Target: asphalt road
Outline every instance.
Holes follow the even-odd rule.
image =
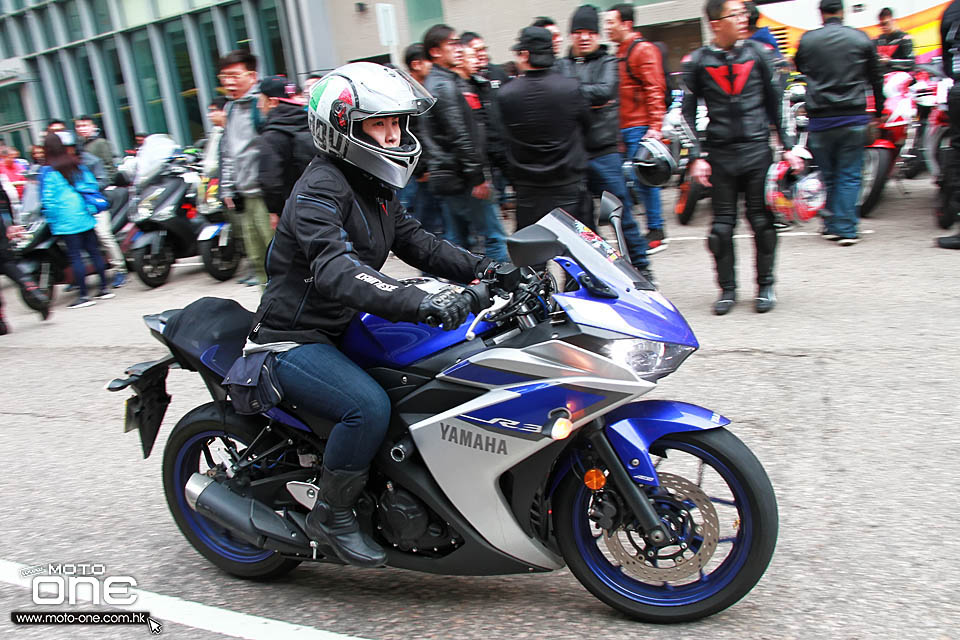
[[[565,570],[545,575],[473,578],[430,576],[395,570],[369,570],[306,564],[284,579],[268,584],[242,582],[220,573],[192,549],[176,528],[162,494],[159,454],[143,461],[138,436],[123,433],[123,394],[106,394],[102,386],[131,364],[160,356],[164,351],[142,326],[141,314],[182,306],[203,295],[233,297],[249,308],[257,306],[257,291],[232,283],[215,284],[197,265],[178,266],[169,284],[153,291],[134,281],[113,299],[83,310],[68,310],[61,290],[52,318],[43,324],[25,308],[7,282],[2,293],[12,333],[0,339],[0,451],[4,452],[0,484],[0,634],[21,638],[124,638],[150,634],[145,627],[14,627],[7,612],[33,610],[30,589],[10,583],[20,564],[102,562],[110,575],[131,575],[146,592],[182,599],[186,604],[144,595],[141,601],[177,615],[165,621],[162,637],[328,637],[301,627],[371,639],[432,638],[957,638],[960,603],[960,531],[954,493],[960,486],[960,387],[958,383],[960,253],[933,248],[933,190],[924,178],[906,183],[907,195],[891,184],[858,246],[841,248],[818,237],[816,227],[780,236],[776,310],[763,316],[752,312],[753,249],[749,237],[738,240],[741,303],[725,318],[708,312],[716,294],[710,257],[703,242],[708,211],[704,204],[691,227],[670,226],[671,247],[653,259],[662,292],[685,314],[703,346],[677,373],[663,380],[651,396],[699,403],[733,419],[732,430],[758,454],[777,490],[781,522],[778,550],[763,580],[740,604],[708,619],[684,626],[660,627],[633,623],[596,600]],[[177,418],[208,399],[197,375],[174,370],[167,380],[172,399],[155,451],[160,452]],[[278,629],[261,618],[300,625]],[[222,609],[253,616],[232,619]]]

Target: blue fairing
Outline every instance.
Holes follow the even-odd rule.
[[[668,434],[717,428],[731,423],[728,419],[712,411],[692,404],[673,401],[651,400],[627,404],[605,416],[606,427],[605,432],[611,444],[633,479],[640,483],[657,486],[659,482],[649,454],[649,446],[658,439]]]
[[[602,328],[645,339],[674,343],[698,348],[699,344],[682,314],[660,292],[619,286],[615,283],[606,282],[617,290],[618,298],[605,298],[592,295],[585,287],[570,293],[554,294],[554,298],[563,308],[572,321],[582,325]],[[576,262],[566,258],[560,258],[556,261],[572,278],[579,280],[584,271]]]
[[[344,336],[341,348],[358,365],[365,368],[381,366],[395,368],[406,366],[466,340],[466,334],[474,316],[470,315],[465,323],[450,332],[420,323],[392,322],[370,314],[362,313],[356,316],[349,326]],[[481,322],[476,331],[479,336],[494,327],[491,323]]]

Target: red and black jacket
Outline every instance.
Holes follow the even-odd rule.
[[[708,149],[732,144],[752,142],[768,144],[771,124],[775,127],[783,146],[788,149],[792,147],[792,140],[788,140],[782,124],[782,92],[776,80],[772,55],[764,45],[753,40],[738,41],[729,51],[706,45],[692,52],[683,62],[683,79],[685,88],[682,111],[688,137],[694,146],[690,150],[691,160],[701,155],[700,144],[696,134],[696,114],[699,101],[703,100],[708,108],[709,118],[705,144]]]

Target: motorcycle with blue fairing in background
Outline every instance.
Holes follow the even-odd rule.
[[[427,324],[395,323],[359,312],[341,341],[341,348],[386,389],[393,403],[391,424],[356,510],[362,529],[387,549],[387,566],[446,575],[490,575],[545,572],[567,567],[601,601],[637,620],[667,624],[698,619],[732,606],[757,584],[772,558],[779,530],[775,492],[759,460],[726,427],[730,421],[714,411],[680,401],[640,400],[700,346],[681,313],[597,234],[558,208],[507,240],[513,265],[504,265],[490,279],[469,286],[486,307],[464,325],[448,332]],[[200,554],[229,574],[252,580],[283,575],[305,561],[340,563],[332,551],[305,535],[305,516],[315,503],[329,422],[284,401],[258,415],[239,415],[232,407],[223,377],[242,351],[253,315],[231,300],[203,298],[182,309],[144,316],[150,332],[170,350],[166,358],[134,365],[106,386],[110,391],[133,389],[126,405],[126,431],[139,430],[144,457],[149,457],[170,399],[164,382],[170,368],[199,372],[213,399],[182,416],[169,435],[163,455],[163,483],[169,507],[182,533]],[[621,238],[619,200],[605,193],[602,203]],[[529,267],[554,259],[565,282]],[[444,285],[423,277],[414,284],[429,291]]]

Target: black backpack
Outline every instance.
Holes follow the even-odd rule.
[[[675,87],[669,71],[668,62],[668,49],[666,44],[662,42],[651,42],[660,52],[661,66],[665,81],[665,85],[664,98],[665,106],[668,110],[673,102],[672,92]],[[625,65],[626,73],[642,86],[643,82],[640,77],[634,74],[630,67],[629,59],[632,52],[637,45],[642,42],[650,42],[642,37],[636,37],[631,43],[627,51],[625,56],[621,59]]]

